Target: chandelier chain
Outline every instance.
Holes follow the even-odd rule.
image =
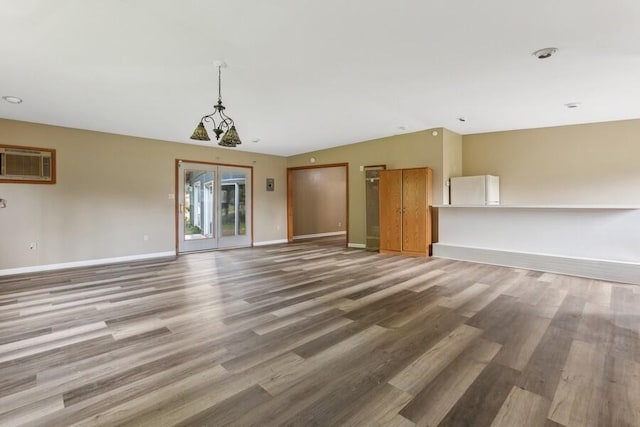
[[[218,85],[219,93],[218,100],[220,104],[222,102],[221,95],[221,67],[219,64],[218,69]]]

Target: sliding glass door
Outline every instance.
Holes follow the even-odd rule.
[[[234,167],[220,166],[218,169],[220,179],[219,202],[220,232],[219,247],[230,247],[249,246],[251,243],[250,228],[250,195],[251,169]]]
[[[178,252],[186,252],[222,248],[251,246],[251,168],[194,163],[180,162],[178,166]]]

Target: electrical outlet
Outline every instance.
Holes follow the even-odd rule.
[[[149,236],[148,235],[144,235],[143,238],[144,241],[148,241],[149,240]]]
[[[341,227],[342,226],[342,222],[338,222],[338,227]]]

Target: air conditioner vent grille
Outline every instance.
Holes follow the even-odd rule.
[[[55,150],[48,150],[36,148],[24,147],[4,146],[0,145],[0,182],[44,183],[55,183]]]

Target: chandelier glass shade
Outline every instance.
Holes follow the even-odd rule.
[[[235,147],[241,143],[240,139],[232,118],[225,114],[225,107],[222,103],[221,92],[221,69],[222,65],[218,65],[218,101],[214,108],[214,112],[208,115],[203,116],[189,139],[201,141],[210,141],[209,135],[205,127],[205,123],[212,123],[213,129],[218,145],[226,147]]]

